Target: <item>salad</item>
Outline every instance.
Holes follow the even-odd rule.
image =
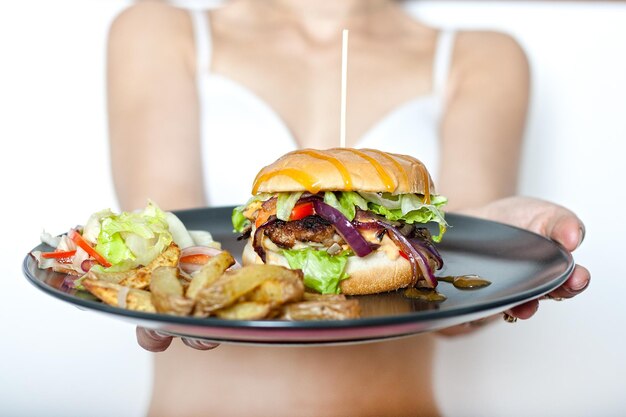
[[[107,209],[92,214],[83,225],[72,228],[64,235],[54,236],[44,231],[40,237],[42,242],[54,249],[47,251],[32,251],[31,255],[35,258],[40,269],[49,269],[78,278],[72,281],[76,286],[80,286],[80,277],[84,277],[89,271],[100,272],[120,272],[129,271],[147,265],[160,255],[173,243],[181,249],[179,266],[185,273],[192,273],[206,263],[208,259],[221,252],[221,244],[213,240],[212,235],[207,231],[188,230],[174,213],[161,210],[155,203],[150,201],[144,209],[139,211],[116,213]]]

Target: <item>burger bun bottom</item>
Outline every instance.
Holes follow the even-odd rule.
[[[364,257],[360,258],[356,256],[349,257],[345,271],[350,277],[340,282],[341,293],[348,295],[361,295],[387,292],[410,286],[414,281],[411,265],[407,260],[399,256],[395,260],[391,259],[382,251],[377,250]],[[250,239],[243,250],[242,261],[244,265],[264,263],[253,248]],[[280,254],[269,250],[266,254],[266,263],[289,267],[286,258]]]

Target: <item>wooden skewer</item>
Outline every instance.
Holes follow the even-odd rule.
[[[341,102],[340,125],[340,147],[345,148],[346,144],[346,94],[347,72],[347,59],[348,37],[348,30],[344,29],[342,32],[342,63],[341,86]]]

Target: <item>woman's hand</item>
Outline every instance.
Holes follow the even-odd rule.
[[[143,348],[151,352],[163,352],[169,347],[174,337],[174,336],[154,330],[138,327],[137,326],[136,333],[138,344]],[[199,339],[191,338],[181,338],[182,342],[189,347],[199,350],[210,350],[216,348],[220,344]]]
[[[478,208],[461,211],[460,213],[513,225],[540,234],[557,242],[570,252],[574,251],[584,240],[585,228],[580,219],[571,211],[561,206],[539,199],[524,197],[512,197],[502,199]],[[574,270],[563,285],[543,297],[544,298],[560,300],[578,295],[588,287],[590,280],[589,270],[577,264]],[[514,321],[518,319],[528,319],[538,310],[539,300],[535,299],[504,312],[506,321]],[[442,330],[440,333],[446,335],[456,335],[466,333],[494,319],[489,318]]]

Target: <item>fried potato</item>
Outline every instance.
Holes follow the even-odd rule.
[[[335,300],[321,301],[308,301],[286,304],[281,308],[281,312],[278,316],[279,319],[299,321],[300,320],[340,320],[356,318],[360,318],[360,307],[357,300],[352,299],[340,301]]]
[[[280,266],[270,265],[249,265],[238,269],[226,272],[217,279],[215,283],[201,290],[196,297],[196,303],[195,316],[204,316],[208,315],[212,312],[229,306],[237,301],[261,285],[265,281],[273,279],[289,279],[295,277],[301,278],[301,272],[288,269]]]
[[[183,294],[184,290],[178,278],[178,268],[174,266],[161,266],[152,271],[150,284],[149,286],[152,297],[152,302],[159,313],[185,316],[189,314],[193,307],[193,300],[186,298]]]
[[[218,317],[223,319],[238,320],[259,320],[267,317],[271,310],[271,304],[249,301],[237,303],[229,307],[215,311],[214,314]]]
[[[171,243],[167,249],[146,266],[134,270],[135,273],[128,276],[119,281],[119,284],[133,288],[140,289],[146,289],[150,284],[150,282],[152,271],[161,266],[166,266],[177,267],[180,254],[180,248],[175,243]]]
[[[156,310],[152,302],[150,292],[122,286],[115,283],[102,280],[95,280],[87,276],[81,283],[88,291],[108,305],[138,311],[155,313]]]
[[[302,299],[304,292],[304,285],[302,280],[298,275],[286,276],[278,278],[272,278],[264,282],[250,293],[245,299],[252,301],[269,304],[273,308],[286,303],[298,301]]]
[[[346,300],[346,296],[343,294],[324,294],[309,292],[305,292],[303,296],[303,301],[328,301],[326,302],[335,301],[342,301]]]
[[[88,277],[92,279],[97,280],[105,281],[118,284],[122,281],[129,278],[137,272],[136,270],[132,270],[119,272],[111,272],[97,271],[92,267],[87,274]]]
[[[186,296],[191,299],[195,300],[200,290],[207,287],[212,284],[230,267],[235,264],[235,260],[229,252],[225,251],[213,257],[200,269],[193,276],[186,291]]]

